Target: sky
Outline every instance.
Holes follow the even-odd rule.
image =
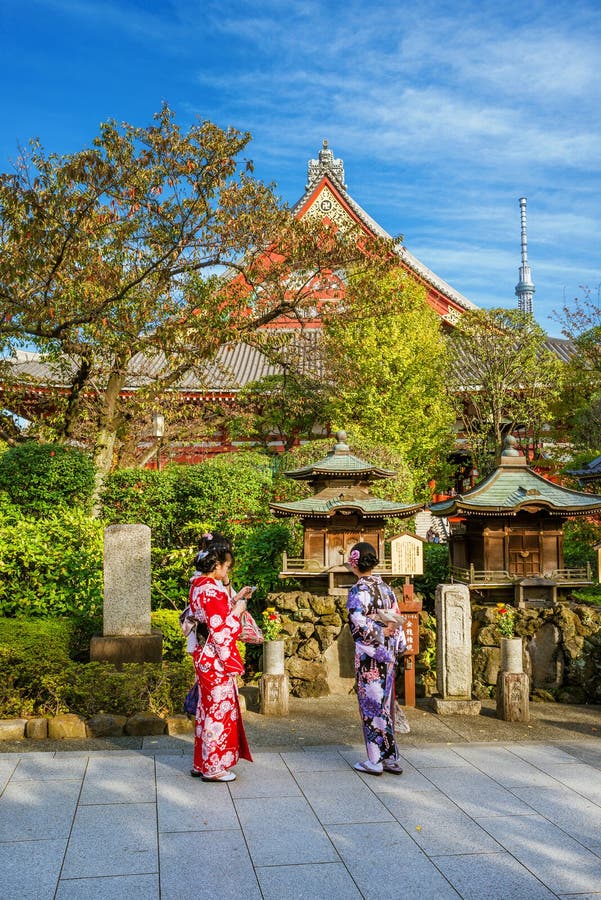
[[[0,171],[10,171],[19,148],[37,136],[48,151],[68,154],[89,145],[107,118],[146,127],[163,102],[168,102],[183,129],[201,119],[251,132],[249,151],[258,177],[276,185],[278,195],[292,206],[305,190],[308,159],[316,157],[324,138],[344,165],[349,194],[391,235],[401,235],[410,252],[474,303],[483,307],[514,307],[520,257],[520,196],[528,197],[528,255],[535,287],[534,309],[537,320],[551,335],[561,335],[560,313],[588,288],[595,292],[601,283],[601,10],[597,0],[564,2],[463,0],[456,2],[335,0],[0,0],[0,80],[4,110],[0,130]]]

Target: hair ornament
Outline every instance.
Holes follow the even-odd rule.
[[[206,533],[202,535],[202,539],[204,539],[208,541],[212,541],[213,539],[213,534],[209,532]]]
[[[199,551],[196,558],[197,560],[201,560],[205,558],[208,554],[208,550],[203,550]]]
[[[355,566],[358,564],[360,557],[360,553],[356,548],[349,553],[348,561],[350,565]]]

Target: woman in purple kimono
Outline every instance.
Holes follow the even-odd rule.
[[[355,644],[355,668],[358,699],[368,759],[353,766],[357,770],[378,776],[385,772],[402,775],[395,738],[394,723],[395,673],[397,655],[407,648],[396,597],[390,586],[383,582],[381,576],[372,574],[379,561],[375,548],[367,542],[358,542],[350,551],[347,565],[359,579],[349,590],[347,604],[350,628]]]

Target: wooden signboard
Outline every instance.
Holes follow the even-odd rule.
[[[415,686],[415,658],[419,653],[419,612],[422,607],[422,601],[413,599],[413,585],[405,585],[403,589],[403,599],[399,606],[400,612],[406,618],[404,629],[407,644],[407,648],[404,658],[404,705],[408,707],[414,707],[416,695]]]
[[[409,532],[402,533],[391,539],[390,545],[391,549],[391,564],[392,574],[399,575],[419,575],[423,574],[423,548],[424,540]]]

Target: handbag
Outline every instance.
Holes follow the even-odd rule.
[[[245,643],[260,644],[264,642],[264,636],[261,630],[252,616],[246,609],[241,615],[240,620],[242,628],[239,639]]]
[[[183,707],[184,713],[191,715],[196,715],[199,699],[199,686],[196,680],[193,686],[187,694],[184,700]]]

